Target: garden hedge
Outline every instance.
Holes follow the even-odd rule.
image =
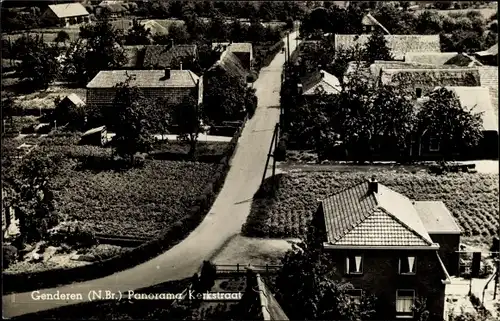
[[[269,47],[266,47],[259,49],[256,48],[255,57],[254,68],[259,71],[263,68],[268,66],[274,58],[281,50],[284,46],[284,41],[280,40]]]
[[[215,179],[207,190],[203,198],[199,198],[192,207],[189,214],[166,231],[159,237],[131,250],[114,257],[85,266],[63,269],[58,269],[28,273],[17,273],[13,274],[3,273],[3,288],[4,294],[19,292],[24,292],[78,282],[99,278],[130,268],[145,262],[163,253],[184,239],[192,230],[196,228],[208,212],[223,185],[230,166],[230,162],[247,119],[246,117],[243,123],[231,140],[224,156],[221,160],[222,169],[214,174]]]

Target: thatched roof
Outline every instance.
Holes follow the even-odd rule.
[[[221,55],[219,60],[213,66],[219,66],[229,74],[230,76],[241,79],[246,82],[246,78],[248,74],[244,67],[241,64],[240,60],[232,53],[227,50],[225,50]]]
[[[434,52],[426,53],[409,53],[405,54],[404,61],[409,62],[425,64],[434,65],[455,65],[465,67],[481,66],[482,64],[473,57],[468,55],[464,53],[452,52],[446,52],[440,53]]]
[[[143,66],[146,68],[175,68],[179,67],[177,64],[188,59],[194,60],[197,56],[197,45],[151,45],[145,47],[144,60]]]
[[[318,71],[320,72],[315,72],[307,76],[302,78],[301,81],[303,91],[303,95],[315,95],[317,90],[321,90],[328,94],[335,94],[341,92],[341,86],[339,80],[333,75],[323,70]]]
[[[234,53],[252,53],[252,44],[250,43],[239,43],[219,42],[213,42],[212,45],[212,49],[214,49],[218,47],[219,46]]]
[[[477,113],[483,113],[482,117],[483,125],[483,130],[488,131],[498,131],[498,119],[496,115],[495,111],[491,103],[489,88],[485,87],[460,87],[448,86],[444,88],[454,91],[459,99],[462,107],[469,109],[472,108],[472,112]]]
[[[440,40],[439,35],[383,35],[395,59],[402,60],[405,54],[411,52],[440,52]],[[363,46],[368,42],[370,35],[345,35],[335,34],[335,49],[337,50],[341,48],[352,48],[356,44]]]
[[[380,77],[380,82],[383,84],[394,85],[398,85],[398,84],[411,86],[414,88],[420,87],[428,89],[438,86],[480,86],[480,77],[478,69],[470,68],[423,69],[389,69],[383,68]]]

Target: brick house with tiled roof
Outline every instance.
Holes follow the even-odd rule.
[[[335,279],[352,283],[356,290],[352,291],[352,295],[357,296],[364,292],[375,295],[378,299],[377,318],[387,320],[413,317],[411,306],[417,298],[426,298],[431,320],[443,320],[445,301],[445,287],[449,282],[448,268],[456,271],[458,264],[454,251],[458,250],[460,232],[451,215],[440,201],[432,204],[415,202],[372,179],[344,190],[320,201],[316,217],[323,242],[324,251],[330,256]],[[459,236],[446,238],[447,233]]]

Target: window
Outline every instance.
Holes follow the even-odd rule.
[[[421,98],[422,94],[422,89],[420,88],[416,88],[416,96],[417,98]]]
[[[363,272],[363,259],[361,255],[357,255],[359,256],[350,256],[346,257],[346,274],[362,274]]]
[[[431,137],[429,140],[429,151],[438,151],[440,150],[440,146],[439,139],[435,137]]]
[[[412,308],[414,303],[415,291],[413,290],[397,290],[396,295],[396,316],[399,317],[413,317],[413,313]]]
[[[406,257],[401,257],[399,260],[399,273],[405,275],[414,275],[416,271],[416,257],[414,256],[404,256]]]
[[[350,289],[352,290],[347,290],[346,293],[350,301],[360,304],[361,302],[362,294],[362,290],[360,289]]]

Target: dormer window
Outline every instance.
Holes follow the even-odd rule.
[[[404,275],[415,275],[416,271],[416,257],[414,256],[404,256],[399,259],[399,274]]]
[[[363,272],[363,257],[360,255],[351,255],[346,257],[346,263],[345,270],[346,274],[362,274]]]

